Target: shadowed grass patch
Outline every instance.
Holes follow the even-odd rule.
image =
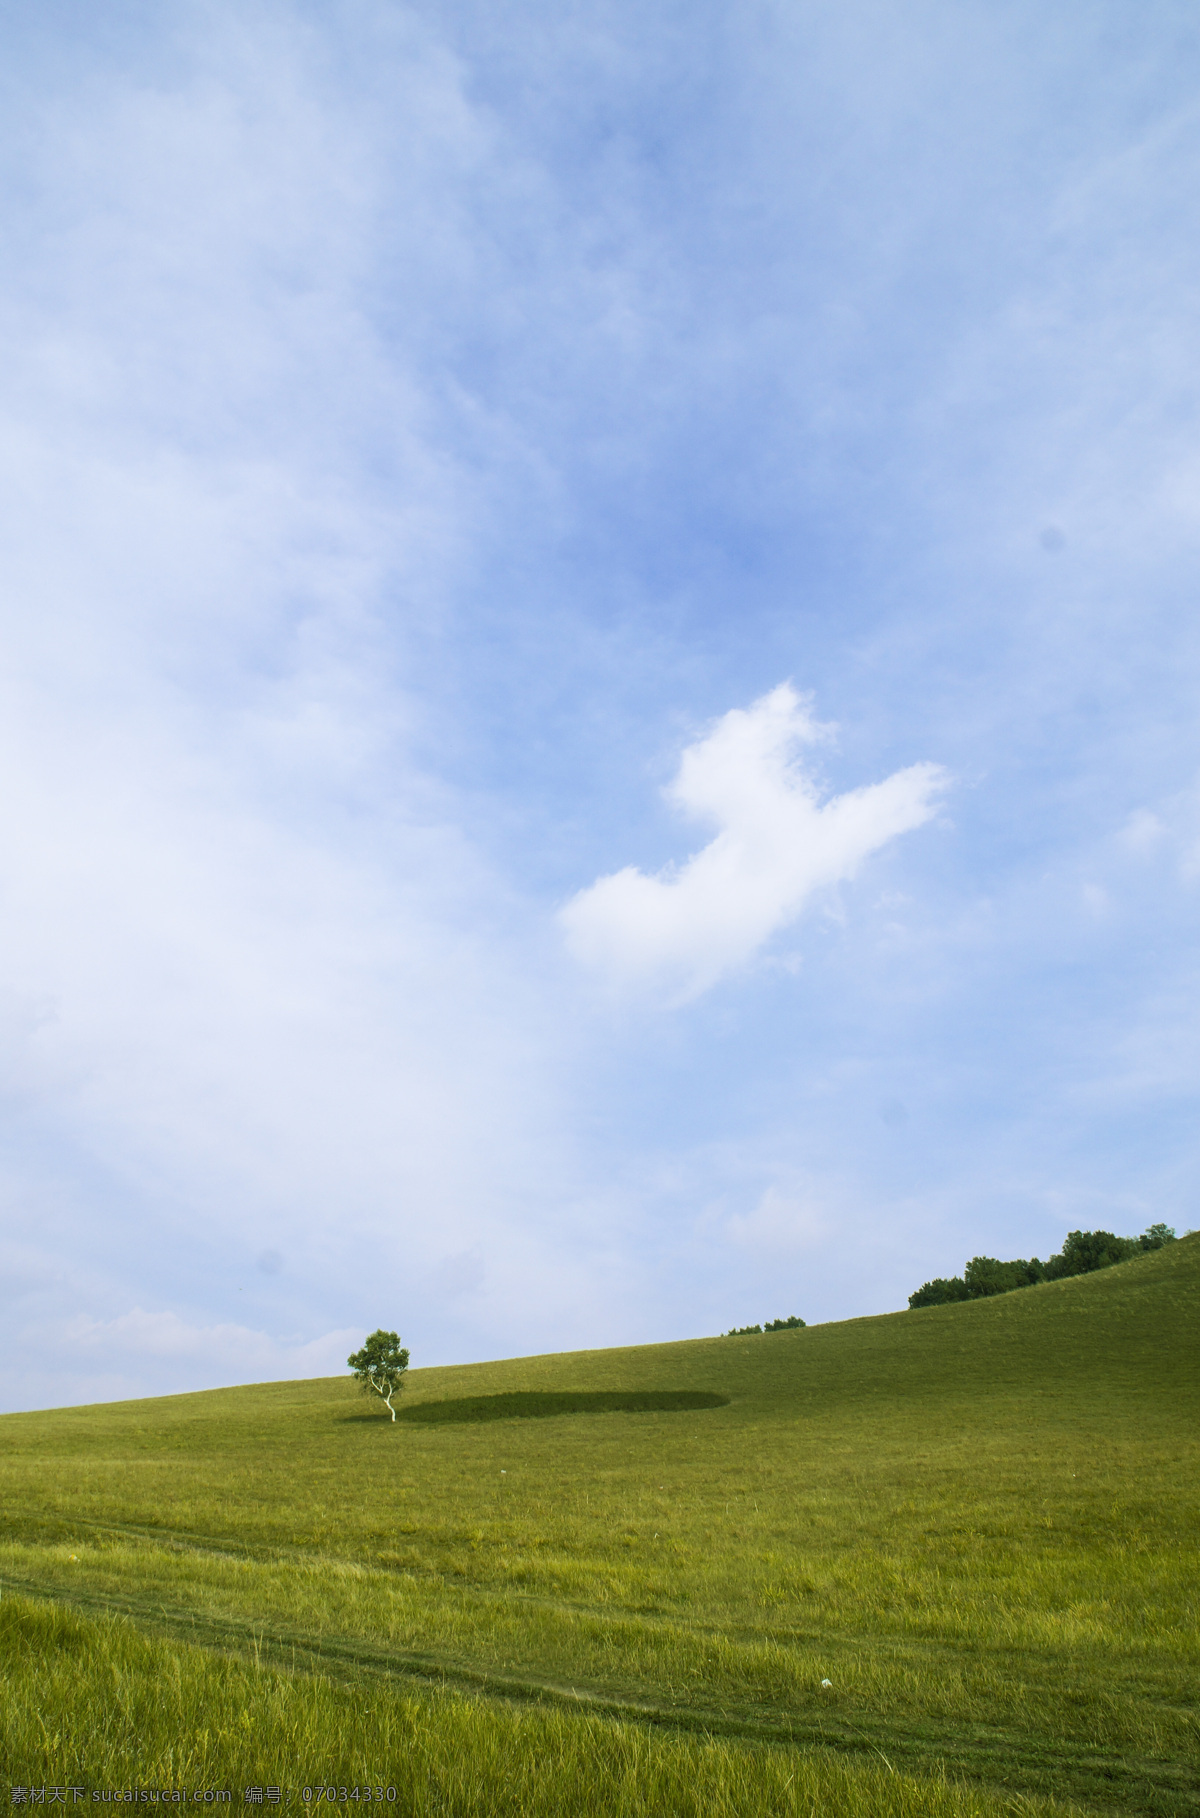
[[[712,1392],[675,1389],[669,1390],[601,1391],[520,1391],[450,1399],[407,1406],[397,1410],[397,1421],[430,1425],[612,1413],[681,1412],[729,1406],[729,1397]]]

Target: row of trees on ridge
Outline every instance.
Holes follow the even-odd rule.
[[[723,1336],[737,1336],[804,1328],[807,1322],[796,1316],[791,1316],[786,1318],[773,1320],[762,1325],[755,1324],[740,1328],[734,1328]]]
[[[926,1283],[908,1298],[911,1309],[997,1295],[1044,1281],[1052,1281],[1091,1272],[1125,1260],[1137,1254],[1157,1250],[1176,1239],[1175,1230],[1162,1223],[1152,1224],[1139,1238],[1122,1237],[1106,1231],[1070,1231],[1060,1252],[1043,1263],[1037,1258],[1004,1261],[981,1255],[969,1260],[961,1277],[937,1278]]]

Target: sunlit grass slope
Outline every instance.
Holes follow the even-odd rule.
[[[1005,1809],[1005,1790],[1074,1800],[1092,1810],[1200,1813],[1197,1468],[1200,1451],[1200,1237],[1106,1271],[982,1301],[792,1332],[413,1372],[396,1426],[344,1378],[3,1418],[0,1445],[6,1531],[0,1562],[6,1764],[15,1779],[122,1776],[201,1772],[298,1786],[324,1775],[390,1781],[416,1811],[987,1811]]]

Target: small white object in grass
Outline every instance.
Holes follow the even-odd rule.
[[[504,1475],[505,1473],[506,1475],[506,1470],[502,1468],[500,1474]]]
[[[832,1683],[827,1677],[821,1681],[821,1687],[824,1689],[832,1689]]]

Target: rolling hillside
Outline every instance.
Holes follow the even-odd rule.
[[[204,1764],[293,1786],[321,1772],[401,1781],[419,1756],[412,1724],[493,1724],[509,1738],[497,1784],[523,1805],[437,1778],[401,1786],[399,1810],[535,1810],[554,1793],[552,1731],[582,1789],[580,1761],[608,1761],[587,1810],[1008,1810],[1005,1796],[1075,1800],[1091,1811],[1200,1813],[1200,1235],[1086,1278],[1055,1282],[994,1299],[764,1335],[413,1371],[394,1427],[347,1377],[7,1417],[0,1421],[5,1763],[14,1781],[126,1775],[173,1742],[178,1772]],[[603,1804],[629,1758],[649,1777],[677,1763],[667,1805],[634,1778],[625,1804]],[[211,1679],[204,1756],[183,1681]],[[701,1760],[735,1779],[700,1795]]]

